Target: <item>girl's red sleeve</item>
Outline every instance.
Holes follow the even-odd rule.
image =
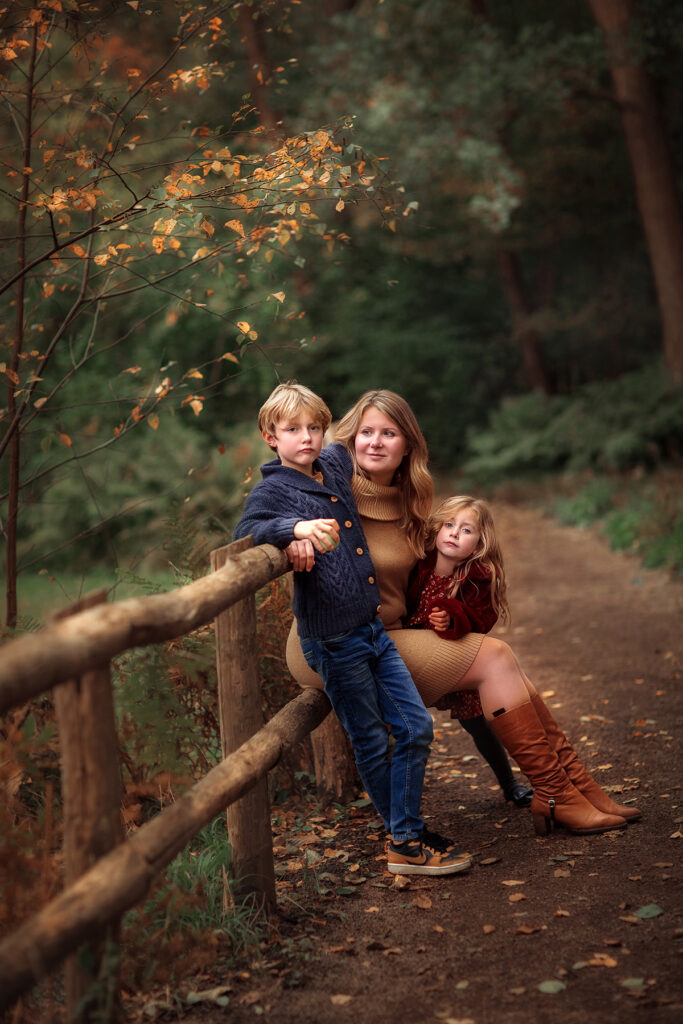
[[[458,639],[470,632],[488,633],[496,623],[498,616],[491,605],[490,578],[489,574],[466,579],[460,588],[458,598],[441,598],[434,602],[431,608],[441,608],[447,611],[451,619],[451,627],[440,634],[449,639]]]

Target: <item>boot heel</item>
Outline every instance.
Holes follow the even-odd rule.
[[[537,812],[532,815],[536,835],[549,835],[552,831],[552,824],[551,820],[541,813]]]
[[[539,812],[533,812],[533,818],[535,830],[537,835],[546,835],[551,834],[556,827],[555,814],[556,801],[551,796],[548,800],[549,818]]]

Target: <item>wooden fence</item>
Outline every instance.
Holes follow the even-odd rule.
[[[274,871],[266,775],[286,750],[319,725],[329,712],[329,703],[321,691],[304,691],[264,725],[261,711],[255,633],[255,592],[291,567],[283,552],[267,544],[253,549],[250,538],[212,552],[212,574],[169,593],[105,604],[105,593],[94,594],[57,616],[44,630],[12,640],[0,649],[0,715],[53,687],[60,741],[64,814],[65,887],[61,894],[0,943],[0,1011],[9,1007],[19,996],[86,942],[94,968],[87,974],[72,954],[67,962],[65,985],[69,1021],[87,1020],[87,993],[104,953],[106,939],[115,938],[122,913],[145,897],[153,880],[206,824],[227,807],[233,871],[238,897],[251,893],[267,910],[275,907]],[[131,648],[175,639],[215,619],[221,736],[224,759],[190,790],[124,841],[120,822],[121,779],[110,676],[110,659]]]

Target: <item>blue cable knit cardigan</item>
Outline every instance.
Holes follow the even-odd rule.
[[[293,604],[300,637],[325,638],[354,629],[373,620],[379,612],[380,595],[373,566],[350,485],[353,469],[350,455],[342,444],[332,444],[324,449],[313,468],[323,472],[323,484],[297,470],[282,466],[279,458],[261,466],[262,479],[247,497],[243,514],[234,531],[235,540],[252,534],[255,546],[266,542],[283,549],[294,539],[294,527],[298,521],[334,517],[340,526],[340,543],[334,551],[316,555],[315,565],[310,573],[296,571]]]

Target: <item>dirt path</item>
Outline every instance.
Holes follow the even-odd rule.
[[[398,1020],[455,1024],[526,1024],[530,1021],[675,1022],[683,1012],[683,903],[681,892],[683,849],[680,755],[680,673],[683,588],[660,573],[643,571],[631,557],[614,554],[595,535],[560,527],[529,509],[497,508],[507,560],[514,622],[507,631],[497,630],[511,645],[602,785],[642,808],[644,821],[620,832],[594,837],[534,837],[530,813],[505,806],[489,772],[458,725],[439,712],[425,798],[425,813],[476,855],[477,863],[468,874],[441,879],[412,880],[402,889],[382,869],[382,836],[372,837],[372,815],[363,810],[337,824],[317,815],[281,826],[277,842],[282,887],[280,906],[292,916],[281,924],[280,936],[243,980],[220,972],[196,981],[197,990],[223,985],[228,1007],[221,1011],[209,1002],[164,1019],[245,1022],[261,1017],[279,1024],[395,1024]],[[304,853],[313,867],[301,869]]]

